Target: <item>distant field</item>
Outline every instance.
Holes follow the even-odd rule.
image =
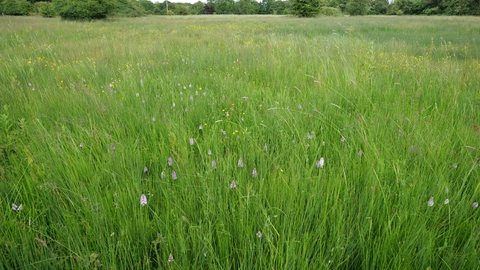
[[[304,19],[280,16],[162,16],[89,22],[70,22],[52,18],[0,16],[0,206],[0,269],[394,269],[476,269],[480,263],[480,51],[480,17],[343,17]]]

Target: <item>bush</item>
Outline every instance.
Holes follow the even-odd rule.
[[[118,8],[116,13],[115,14],[119,16],[126,17],[138,17],[145,16],[146,12],[139,2],[130,0],[118,0]]]
[[[340,9],[332,7],[327,7],[325,6],[320,8],[320,13],[318,14],[325,16],[342,16],[343,14]]]
[[[52,18],[56,16],[56,13],[53,4],[50,2],[38,2],[36,3],[35,4],[35,8],[39,14],[43,17],[48,18]]]
[[[82,20],[103,19],[110,15],[115,11],[117,2],[114,0],[54,0],[53,3],[55,9],[62,19],[73,20]]]
[[[439,7],[432,7],[434,8],[429,8],[424,10],[423,13],[427,15],[435,15],[440,14],[440,10]]]
[[[292,0],[291,8],[292,14],[297,16],[300,17],[314,17],[318,15],[320,9],[319,5],[319,1],[315,0]]]
[[[32,10],[32,4],[26,0],[4,0],[2,3],[2,13],[6,15],[29,15],[29,14]]]

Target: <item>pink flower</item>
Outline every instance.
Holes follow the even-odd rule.
[[[233,179],[230,185],[230,187],[231,189],[235,189],[236,187],[236,183]]]
[[[144,206],[147,204],[147,198],[145,194],[142,194],[140,200],[141,205]]]
[[[244,164],[242,159],[241,157],[238,161],[237,165],[239,166],[237,167],[244,167]]]
[[[255,167],[252,172],[252,176],[255,177],[257,177],[257,170]]]
[[[173,169],[172,172],[172,177],[175,181],[177,179],[177,175],[175,171]]]
[[[194,140],[195,139],[191,138],[188,140],[190,141],[190,145],[194,145]]]

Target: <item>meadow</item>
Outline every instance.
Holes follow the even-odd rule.
[[[0,245],[0,269],[476,269],[480,264],[480,85],[480,17],[344,17],[303,19],[279,16],[156,16],[88,22],[73,22],[35,17],[0,17]]]

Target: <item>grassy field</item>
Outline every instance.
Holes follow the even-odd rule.
[[[89,22],[72,22],[34,17],[0,17],[0,206],[0,269],[401,269],[478,269],[480,262],[480,109],[480,17],[353,17],[304,19],[276,16],[224,16],[152,17]]]

